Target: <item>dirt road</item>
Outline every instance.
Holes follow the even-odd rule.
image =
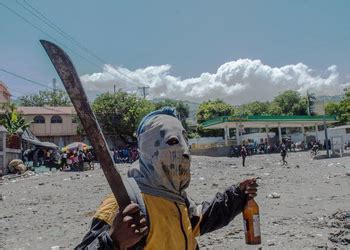
[[[345,248],[350,246],[350,157],[316,160],[311,160],[307,152],[290,153],[287,159],[289,163],[288,167],[280,165],[280,158],[279,154],[251,156],[247,158],[245,169],[241,165],[241,159],[222,157],[218,158],[194,156],[192,160],[192,178],[188,194],[198,203],[205,200],[209,200],[218,192],[229,186],[249,177],[260,176],[261,180],[257,199],[260,209],[263,249],[302,248],[317,248],[336,246]],[[96,170],[80,173],[68,173],[58,172],[8,180],[3,180],[0,186],[0,228],[0,249],[49,249],[53,246],[71,249],[80,242],[84,234],[88,229],[94,211],[101,201],[110,191],[101,170]],[[199,238],[199,243],[202,249],[252,249],[245,245],[243,231],[242,216],[240,215],[225,228]],[[122,172],[126,173],[129,165],[118,165]]]

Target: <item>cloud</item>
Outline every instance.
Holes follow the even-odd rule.
[[[344,88],[350,84],[340,82],[339,75],[336,65],[329,66],[322,74],[316,74],[306,65],[302,63],[287,65],[278,68],[263,64],[260,60],[241,59],[228,62],[219,67],[216,73],[203,73],[197,77],[184,79],[171,75],[171,65],[151,66],[133,71],[124,68],[105,65],[103,72],[80,76],[82,81],[90,95],[107,91],[113,91],[113,85],[115,84],[117,89],[121,88],[125,91],[134,92],[137,90],[137,86],[148,85],[148,98],[168,98],[198,102],[219,98],[231,104],[240,104],[256,100],[263,101],[271,100],[274,97],[285,90],[290,89],[296,90],[303,94],[308,90],[319,95],[332,95],[341,94]]]

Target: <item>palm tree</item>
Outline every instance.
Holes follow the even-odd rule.
[[[18,130],[22,130],[23,131],[27,129],[30,125],[30,123],[25,121],[25,120],[21,115],[21,114],[17,112],[16,106],[13,104],[7,104],[3,105],[3,110],[4,108],[5,112],[2,119],[0,120],[0,124],[4,126],[7,130],[9,135],[11,136],[16,134]]]

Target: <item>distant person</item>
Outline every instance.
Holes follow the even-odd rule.
[[[242,166],[245,167],[245,160],[247,156],[247,151],[245,146],[242,146],[240,153],[242,158]]]
[[[85,155],[83,151],[84,150],[80,150],[77,152],[78,158],[78,171],[84,171],[84,160],[86,156]]]
[[[317,154],[318,156],[319,148],[318,144],[313,144],[312,149],[311,147],[310,155],[313,157],[315,157]]]
[[[36,167],[38,167],[38,160],[39,162],[38,157],[39,149],[36,148],[33,154],[33,165],[34,169]]]
[[[67,166],[67,160],[68,154],[67,156],[67,151],[63,151],[63,153],[61,155],[61,171],[65,171]]]
[[[294,142],[291,142],[291,151],[295,152],[296,150],[296,146]]]
[[[38,152],[38,161],[39,167],[43,165],[44,165],[45,150],[44,152],[44,150],[40,148]]]
[[[282,144],[281,146],[281,150],[280,154],[281,152],[282,161],[282,165],[286,165],[288,164],[286,160],[285,160],[287,156],[287,148],[285,144]]]
[[[23,150],[22,158],[24,162],[24,163],[28,168],[29,157],[29,153],[30,155],[31,149],[29,148],[27,149],[24,151]]]

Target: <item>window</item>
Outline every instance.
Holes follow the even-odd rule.
[[[35,116],[34,119],[34,123],[39,123],[40,124],[45,123],[45,118],[42,116]]]
[[[62,123],[62,118],[60,116],[54,115],[56,116],[52,116],[51,121],[51,123]]]

